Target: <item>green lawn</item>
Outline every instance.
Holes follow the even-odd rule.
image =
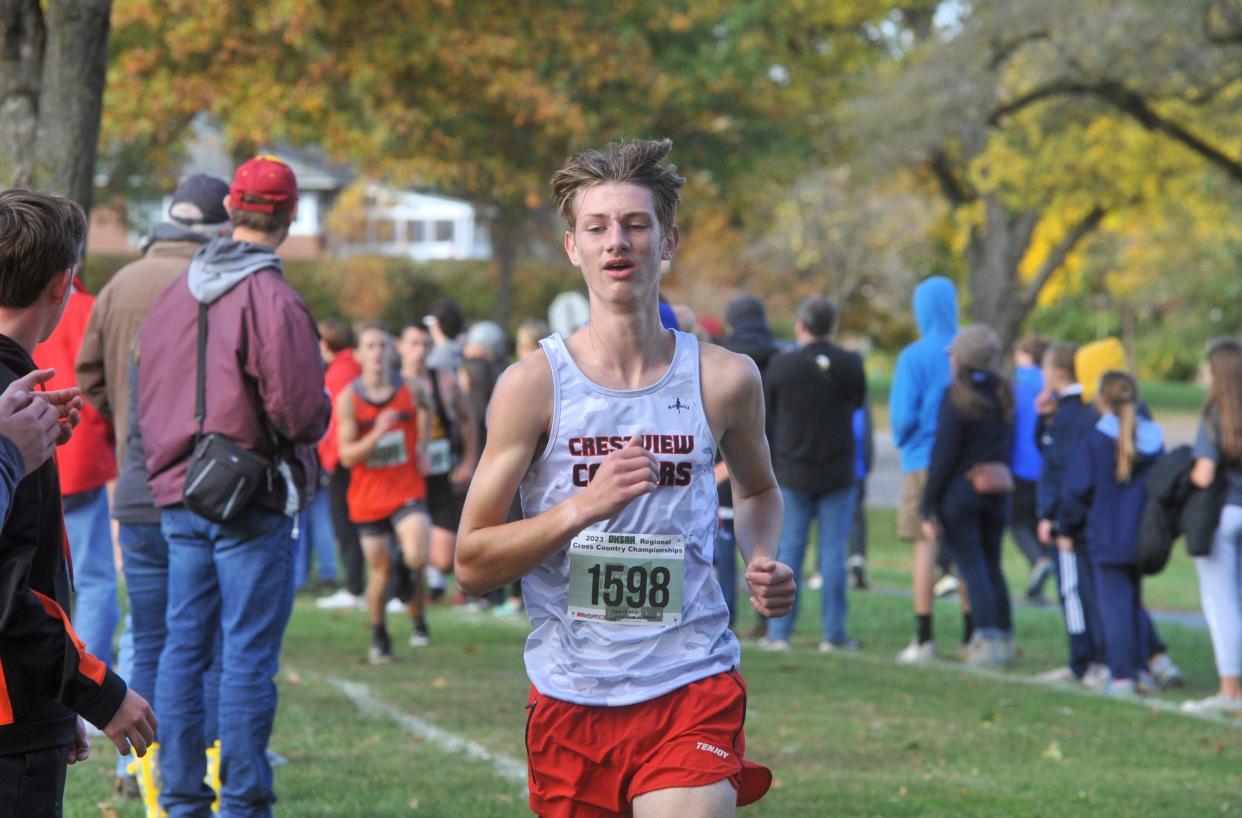
[[[1169,711],[1181,698],[1210,693],[1216,684],[1206,632],[1170,626],[1161,628],[1189,679],[1188,690],[1135,703],[1033,684],[1029,677],[1064,661],[1064,638],[1056,611],[1026,608],[1017,610],[1018,663],[1011,672],[991,674],[971,673],[952,659],[960,626],[954,602],[937,603],[938,644],[946,661],[929,669],[898,668],[891,658],[910,637],[910,602],[895,591],[906,583],[902,547],[891,540],[891,514],[872,514],[876,592],[851,593],[851,631],[866,647],[853,656],[816,654],[816,595],[809,592],[792,654],[767,654],[747,647],[742,668],[750,684],[748,753],[773,768],[777,782],[769,795],[742,816],[959,816],[963,815],[1094,816],[1242,814],[1242,720],[1196,720]],[[389,717],[362,714],[340,689],[341,679],[364,684],[373,698],[521,763],[527,682],[521,665],[522,625],[438,608],[432,615],[433,646],[416,651],[398,643],[398,663],[380,668],[363,663],[367,634],[362,614],[324,614],[305,595],[297,600],[279,680],[281,703],[273,747],[292,762],[276,772],[279,816],[430,816],[478,818],[527,814],[521,788],[490,765],[407,734]],[[137,804],[110,802],[111,762],[98,743],[96,757],[70,774],[65,816],[140,818]],[[1166,574],[1151,583],[1149,598],[1162,604],[1195,607],[1194,579],[1181,555]],[[397,623],[393,635],[404,638],[405,625]]]

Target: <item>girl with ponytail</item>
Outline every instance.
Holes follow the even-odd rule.
[[[1195,463],[1191,476],[1192,482],[1201,488],[1211,487],[1222,469],[1225,482],[1224,500],[1210,554],[1195,558],[1204,612],[1212,640],[1221,687],[1215,695],[1183,704],[1183,709],[1194,712],[1242,712],[1242,343],[1232,338],[1217,340],[1210,346],[1203,375],[1209,390],[1194,449]]]
[[[1147,657],[1150,638],[1145,625],[1141,597],[1141,573],[1137,564],[1137,536],[1146,496],[1144,480],[1145,473],[1163,451],[1163,429],[1140,414],[1138,386],[1131,374],[1110,370],[1100,378],[1097,402],[1100,417],[1092,431],[1087,434],[1067,474],[1067,490],[1086,511],[1086,549],[1096,575],[1097,596],[1111,678],[1107,691],[1115,695],[1135,694],[1141,681],[1150,678]]]

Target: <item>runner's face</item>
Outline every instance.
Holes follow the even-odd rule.
[[[363,331],[359,339],[356,355],[359,364],[365,374],[372,375],[381,374],[386,371],[390,363],[392,356],[390,344],[387,334],[377,329],[369,329]]]
[[[403,365],[407,370],[419,371],[423,368],[426,356],[432,344],[431,334],[414,327],[409,327],[402,333],[399,350],[403,360]]]
[[[624,183],[605,183],[584,189],[578,196],[575,228],[565,234],[565,249],[572,263],[581,269],[588,287],[594,296],[609,301],[644,303],[657,298],[661,261],[672,257],[677,245],[678,234],[675,226],[667,234],[661,229],[656,213],[653,195],[646,187]]]

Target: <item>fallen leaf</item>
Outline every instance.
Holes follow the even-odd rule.
[[[1041,755],[1042,758],[1047,760],[1058,761],[1058,762],[1063,760],[1063,753],[1058,742],[1054,740],[1048,746]]]
[[[446,677],[440,676],[434,679],[432,683],[432,687],[436,689],[443,689],[448,687],[449,683]]]
[[[302,683],[302,678],[297,671],[291,671],[287,673],[285,678],[288,683],[296,685]]]
[[[899,789],[898,793],[900,797],[905,797],[908,793],[907,787],[903,785]]]

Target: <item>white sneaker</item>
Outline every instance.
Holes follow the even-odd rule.
[[[415,630],[411,634],[408,640],[408,645],[411,647],[427,647],[430,643],[429,634]]]
[[[812,590],[820,590],[823,586],[823,579],[821,575],[816,573],[807,578],[806,585],[807,589]]]
[[[1242,714],[1242,698],[1230,697],[1218,692],[1218,693],[1202,699],[1185,701],[1180,705],[1183,711],[1193,713],[1223,713]]]
[[[921,644],[915,639],[897,655],[896,660],[898,664],[907,665],[920,665],[934,663],[938,658],[938,653],[935,643],[930,641]]]
[[[954,576],[950,574],[945,574],[934,584],[933,588],[936,598],[945,598],[951,596],[957,592],[960,586],[960,581]]]
[[[791,648],[788,640],[770,638],[766,636],[758,640],[757,647],[762,650],[772,652],[789,652]]]
[[[1071,668],[1067,666],[1063,666],[1058,668],[1035,675],[1034,680],[1046,683],[1076,683],[1080,681],[1079,677],[1075,674]]]
[[[402,602],[397,598],[393,596],[386,604],[385,609],[388,614],[398,614],[406,611],[406,604]]]
[[[1107,666],[1102,664],[1091,664],[1082,678],[1083,684],[1089,688],[1098,691],[1103,689],[1108,685],[1111,680],[1111,674]]]
[[[335,610],[355,608],[364,603],[364,599],[351,593],[343,588],[330,595],[315,600],[315,608],[322,610]]]

